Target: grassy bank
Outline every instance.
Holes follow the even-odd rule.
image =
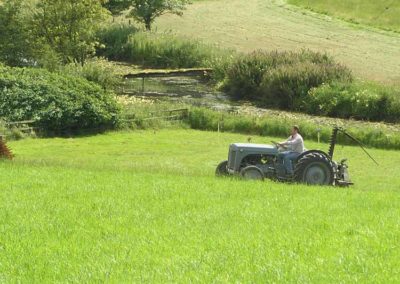
[[[348,189],[338,189],[281,184],[268,181],[255,183],[236,180],[214,178],[213,171],[218,162],[226,158],[229,143],[247,141],[247,135],[225,134],[197,131],[169,130],[110,133],[96,136],[71,139],[31,139],[9,143],[17,157],[13,163],[2,162],[1,196],[0,241],[0,275],[3,282],[150,282],[154,283],[177,282],[361,282],[382,283],[399,280],[399,254],[397,250],[400,200],[397,192],[400,182],[397,172],[398,151],[371,150],[382,166],[377,167],[365,157],[361,150],[351,147],[337,147],[337,157],[348,157],[355,186]],[[262,143],[283,137],[255,137],[253,142]],[[326,148],[326,144],[319,145],[308,141],[306,146]]]
[[[288,132],[290,126],[296,124],[300,125],[302,134],[305,138],[316,141],[319,134],[321,142],[329,142],[333,126],[337,125],[346,129],[365,145],[372,147],[388,149],[400,149],[400,134],[398,126],[391,126],[383,124],[371,124],[352,121],[330,119],[319,117],[310,117],[287,113],[280,113],[261,115],[245,113],[236,113],[220,112],[204,108],[192,108],[189,117],[188,122],[191,128],[196,129],[217,131],[219,129],[223,131],[269,136],[285,136]],[[342,136],[339,141],[345,144],[352,144],[353,142]]]

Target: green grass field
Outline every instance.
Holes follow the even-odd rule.
[[[400,281],[400,255],[398,247],[400,239],[400,206],[398,165],[400,161],[400,153],[395,151],[370,150],[381,165],[377,168],[358,148],[337,146],[337,158],[348,157],[355,186],[350,188],[312,187],[270,182],[247,182],[234,179],[218,179],[214,177],[214,167],[226,157],[229,143],[246,141],[248,136],[186,130],[164,130],[160,131],[117,132],[88,137],[65,139],[29,139],[8,143],[16,155],[14,162],[0,162],[1,179],[0,242],[0,282],[76,282],[223,283],[241,282],[248,283],[288,282],[293,283],[387,283]],[[326,149],[327,145],[306,142],[308,148]],[[254,142],[266,143],[273,138],[252,137]]]
[[[324,13],[337,17],[339,17],[352,22],[373,26],[384,29],[400,32],[400,1],[396,0],[382,0],[378,1],[370,0],[327,0],[323,1],[317,0],[289,0],[288,2],[317,12]]]
[[[224,48],[230,48],[244,52],[250,52],[258,49],[271,50],[299,50],[305,48],[331,54],[340,62],[350,67],[358,77],[383,82],[399,84],[400,80],[400,66],[399,62],[400,54],[400,34],[375,29],[350,23],[290,5],[280,0],[219,0],[217,1],[199,1],[189,6],[182,17],[171,15],[165,15],[156,21],[155,29],[160,32],[171,31],[177,35],[199,39],[207,43],[215,44]],[[397,12],[392,19],[398,22]],[[318,3],[325,3],[330,1],[318,1]],[[376,5],[382,1],[375,1]],[[344,3],[350,1],[340,1]]]

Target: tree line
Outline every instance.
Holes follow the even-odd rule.
[[[51,69],[61,63],[76,62],[83,64],[89,57],[93,56],[97,48],[101,46],[96,35],[97,31],[106,23],[109,17],[123,14],[134,19],[145,26],[146,30],[150,30],[155,19],[164,14],[169,13],[181,15],[189,1],[185,0],[8,0],[4,3],[0,2],[0,61],[12,66],[37,65]]]

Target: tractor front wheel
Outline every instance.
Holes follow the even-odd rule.
[[[301,158],[298,162],[295,167],[294,177],[296,182],[312,185],[333,185],[334,181],[334,171],[333,164],[327,156],[317,153],[310,153]]]
[[[224,161],[220,163],[217,167],[215,172],[216,176],[228,176],[229,174],[227,168],[228,161]]]
[[[254,166],[246,166],[248,167],[244,167],[240,172],[241,177],[247,180],[262,180],[264,179],[264,175],[260,169],[258,167]]]

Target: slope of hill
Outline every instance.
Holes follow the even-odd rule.
[[[350,171],[356,186],[349,188],[326,188],[271,182],[247,182],[237,179],[215,179],[214,173],[215,166],[226,157],[229,143],[247,141],[248,135],[180,130],[163,130],[109,133],[90,137],[23,140],[9,143],[16,156],[14,162],[1,162],[0,197],[0,277],[3,283],[51,283],[56,282],[99,283],[314,283],[396,283],[400,281],[399,221],[400,207],[398,164],[400,152],[371,149],[371,154],[378,158],[381,165],[377,168],[358,147],[337,147],[335,156],[349,158]],[[265,143],[273,138],[253,136],[253,143]],[[307,142],[307,147],[327,149],[328,145]]]
[[[317,0],[288,0],[289,3],[296,5],[321,13],[323,13],[344,19],[355,23],[359,23],[393,31],[400,32],[400,1],[396,0],[382,0],[378,1],[372,0],[327,0],[323,1]]]
[[[171,30],[179,35],[198,38],[210,43],[214,43],[222,47],[234,48],[239,51],[247,52],[258,49],[275,50],[298,50],[304,48],[331,53],[339,61],[349,66],[359,77],[383,82],[400,83],[400,35],[396,33],[386,32],[372,28],[357,26],[303,9],[288,5],[281,1],[267,0],[221,0],[219,1],[204,1],[196,2],[187,9],[181,18],[171,15],[166,15],[157,20],[156,26],[159,31]]]

